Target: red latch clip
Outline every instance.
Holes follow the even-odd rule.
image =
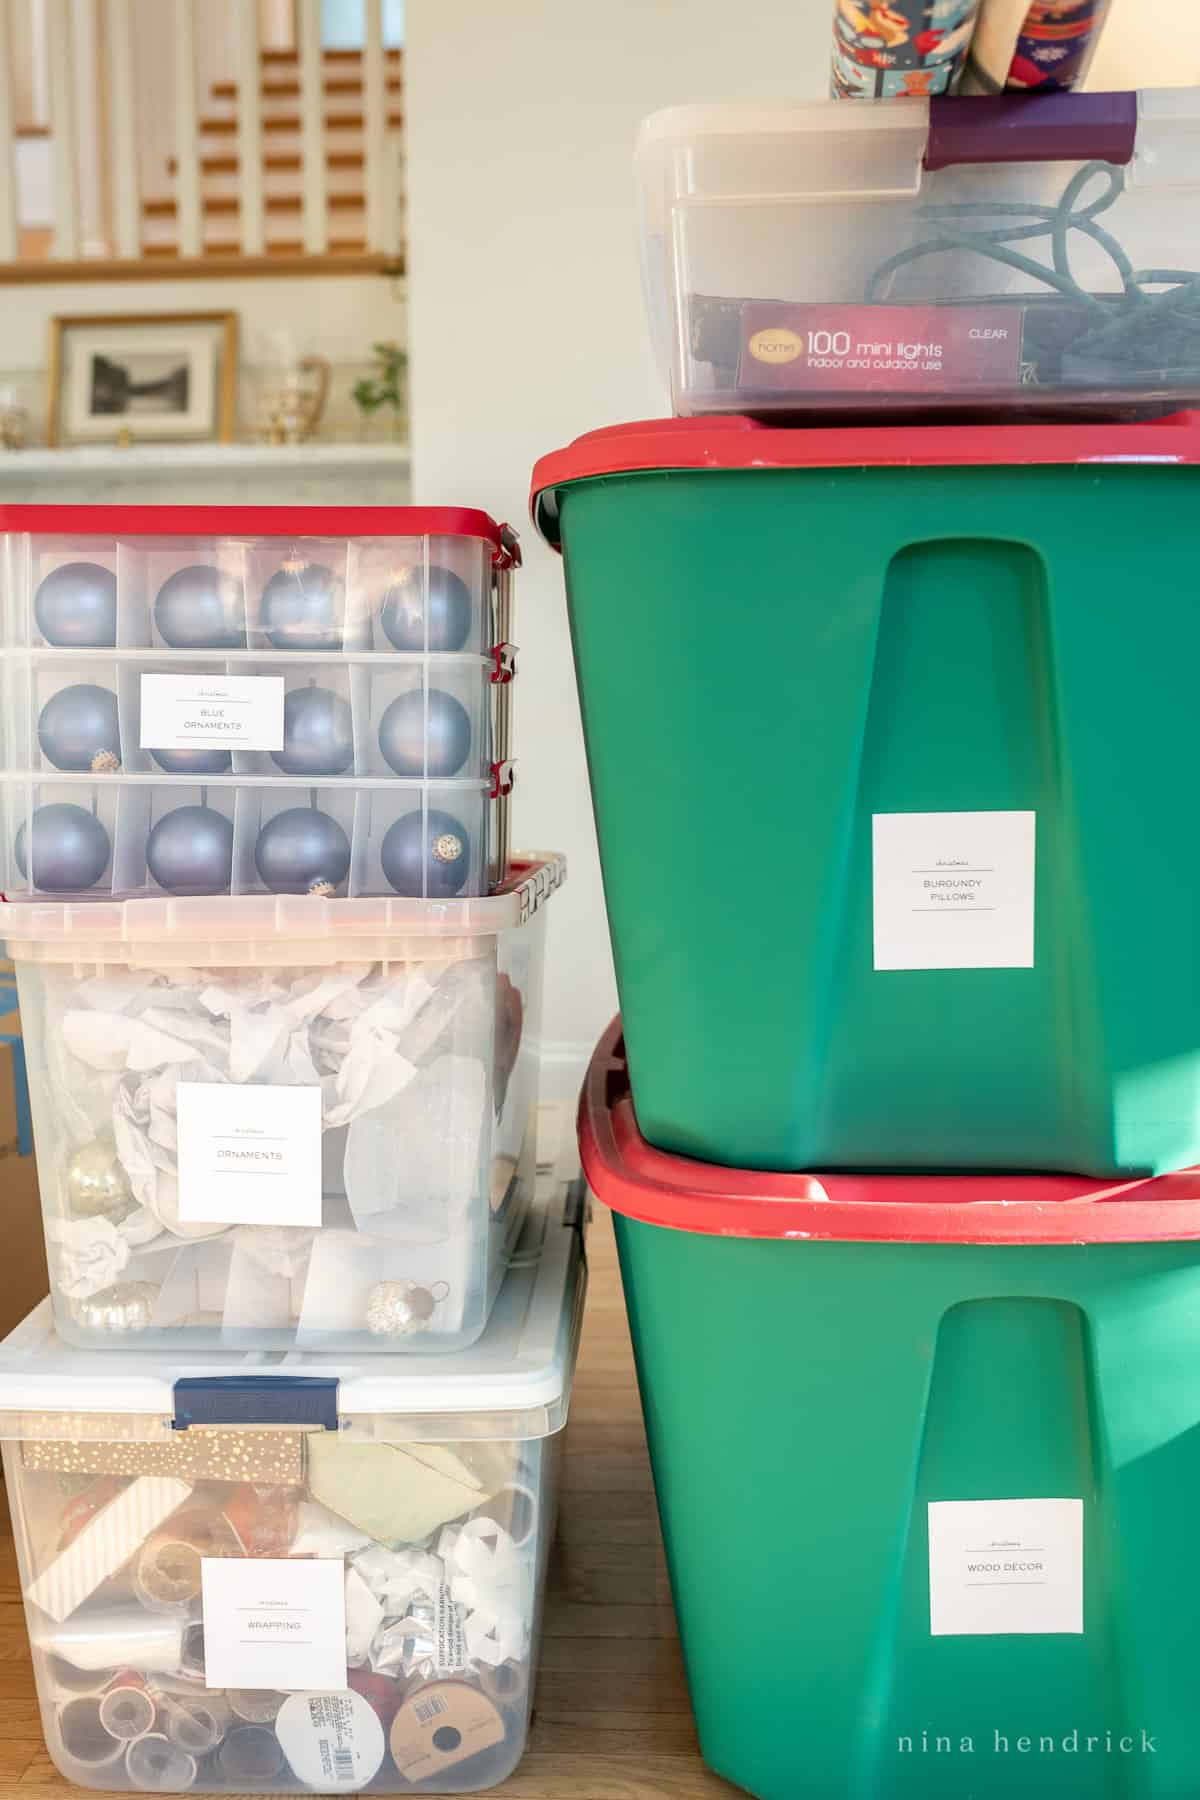
[[[494,684],[507,684],[513,680],[517,672],[516,658],[517,646],[507,643],[501,643],[494,646],[491,653],[495,665],[489,681]]]
[[[495,552],[493,558],[493,566],[501,571],[520,567],[522,560],[518,533],[510,526],[503,523],[499,528],[499,547]]]
[[[511,794],[514,785],[515,773],[515,766],[512,758],[491,764],[492,785],[489,797],[493,800]]]

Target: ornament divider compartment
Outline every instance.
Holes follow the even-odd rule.
[[[423,509],[288,509],[288,532],[259,533],[281,509],[182,509],[189,520],[215,518],[175,535],[154,531],[154,514],[177,516],[180,509],[0,508],[4,573],[3,776],[17,779],[25,799],[7,794],[0,877],[9,896],[301,892],[353,896],[376,891],[442,899],[496,888],[506,873],[512,660],[509,645],[515,539],[479,514],[461,529],[405,533],[405,522],[460,517]],[[366,517],[384,522],[368,536],[340,535],[336,522]],[[139,843],[174,806],[185,816]],[[247,838],[256,817],[271,829],[262,845]],[[112,535],[91,529],[111,517]]]

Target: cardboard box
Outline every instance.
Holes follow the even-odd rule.
[[[35,1156],[31,1152],[21,1155],[22,1139],[28,1140],[27,1107],[18,1094],[25,1075],[19,1046],[20,1018],[14,1006],[15,992],[0,973],[0,1215],[4,1222],[4,1273],[0,1285],[0,1335],[5,1335],[49,1292]],[[17,1037],[16,1046],[7,1040]]]

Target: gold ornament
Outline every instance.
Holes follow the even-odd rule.
[[[92,1296],[70,1302],[72,1318],[83,1329],[121,1335],[144,1331],[151,1323],[159,1289],[153,1284],[141,1280],[116,1284]]]
[[[70,1214],[78,1219],[102,1216],[115,1220],[125,1216],[135,1205],[125,1170],[118,1158],[113,1137],[101,1137],[73,1153],[67,1165],[65,1176],[66,1195]]]

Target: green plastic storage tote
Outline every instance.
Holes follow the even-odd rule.
[[[1194,1554],[1200,1475],[1200,1172],[1116,1185],[1056,1176],[789,1176],[718,1169],[651,1150],[636,1128],[618,1025],[601,1041],[580,1104],[583,1169],[597,1198],[612,1206],[669,1569],[702,1754],[715,1771],[764,1800],[1013,1800],[1193,1800],[1200,1783],[1200,1567]]]
[[[1097,1176],[1158,1174],[1200,1160],[1200,833],[1196,828],[1200,619],[1193,572],[1200,427],[1185,419],[1129,426],[773,429],[742,419],[659,421],[592,434],[538,465],[534,507],[543,532],[562,549],[608,910],[638,1119],[648,1141],[669,1151],[745,1168],[1076,1170]]]

